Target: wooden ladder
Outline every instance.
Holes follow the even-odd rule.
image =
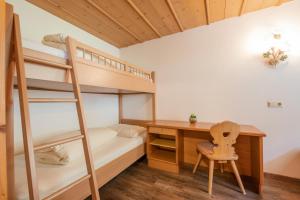
[[[93,199],[96,200],[100,200],[94,168],[92,156],[89,141],[82,103],[80,88],[78,82],[77,72],[75,66],[76,62],[72,63],[75,58],[71,39],[67,39],[69,51],[69,65],[60,65],[62,64],[54,65],[54,67],[52,62],[50,67],[60,68],[68,71],[71,76],[74,94],[75,99],[70,99],[32,98],[28,98],[27,84],[25,75],[23,50],[22,46],[19,19],[18,15],[14,15],[14,24],[13,28],[14,40],[13,38],[14,46],[14,53],[16,61],[17,80],[18,84],[21,116],[24,147],[24,148],[29,194],[31,200],[36,200],[40,199],[39,194],[34,155],[34,151],[78,140],[82,140],[82,141],[87,169],[88,174],[67,186],[61,189],[45,198],[46,200],[54,199],[71,188],[88,179]],[[34,146],[32,139],[29,110],[29,103],[43,103],[46,102],[50,102],[54,103],[63,102],[76,103],[77,112],[80,126],[81,134],[53,142],[37,146]],[[41,64],[46,64],[47,62]]]

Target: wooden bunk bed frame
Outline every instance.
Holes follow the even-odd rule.
[[[104,94],[113,94],[118,95],[119,101],[119,122],[122,123],[143,125],[151,120],[136,120],[123,118],[123,108],[122,99],[123,95],[138,94],[148,94],[152,95],[152,121],[155,120],[155,79],[154,72],[148,71],[111,56],[77,41],[71,38],[67,38],[68,59],[64,59],[33,50],[22,48],[19,20],[18,16],[13,13],[13,7],[0,0],[1,6],[1,10],[0,14],[6,13],[0,16],[1,22],[5,21],[5,27],[1,27],[0,38],[6,45],[0,48],[1,61],[5,58],[0,67],[1,75],[6,75],[0,78],[1,84],[5,82],[5,90],[1,90],[1,115],[5,110],[5,118],[1,118],[0,143],[1,141],[1,178],[0,182],[1,194],[0,199],[15,199],[14,188],[14,153],[13,122],[13,89],[16,85],[19,90],[23,135],[27,174],[30,199],[40,199],[35,174],[34,150],[68,142],[78,139],[83,139],[84,151],[86,160],[88,175],[52,194],[44,199],[83,199],[92,194],[93,199],[99,199],[98,189],[133,163],[145,154],[145,145],[141,145],[135,148],[109,163],[94,171],[93,166],[93,161],[90,150],[88,139],[86,139],[86,128],[81,97],[81,92]],[[72,102],[76,103],[79,122],[82,134],[76,138],[68,138],[50,143],[37,146],[33,146],[31,135],[28,103],[43,103],[46,102]],[[75,99],[27,98],[27,89],[31,89],[74,92]],[[54,77],[47,79],[41,78],[48,73],[41,71],[37,74],[35,70],[25,72],[24,63],[39,64],[38,68],[55,68],[66,71],[63,79]],[[16,81],[15,72],[18,76]]]

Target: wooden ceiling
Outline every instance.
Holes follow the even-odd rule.
[[[124,47],[161,37],[196,27],[205,25],[228,18],[242,15],[246,13],[251,12],[273,6],[278,6],[290,0],[26,0],[29,2],[75,25],[117,47]]]

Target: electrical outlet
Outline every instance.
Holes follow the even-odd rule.
[[[271,108],[281,108],[283,104],[281,103],[283,102],[272,101],[268,101],[267,104],[268,107]]]

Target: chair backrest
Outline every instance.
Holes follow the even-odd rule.
[[[219,157],[231,157],[235,154],[235,150],[233,146],[232,145],[236,143],[236,140],[240,132],[240,126],[237,124],[233,122],[227,121],[223,121],[225,122],[219,123],[211,127],[210,132],[210,133],[213,138],[213,144],[214,142],[215,146],[213,149],[213,155]]]

